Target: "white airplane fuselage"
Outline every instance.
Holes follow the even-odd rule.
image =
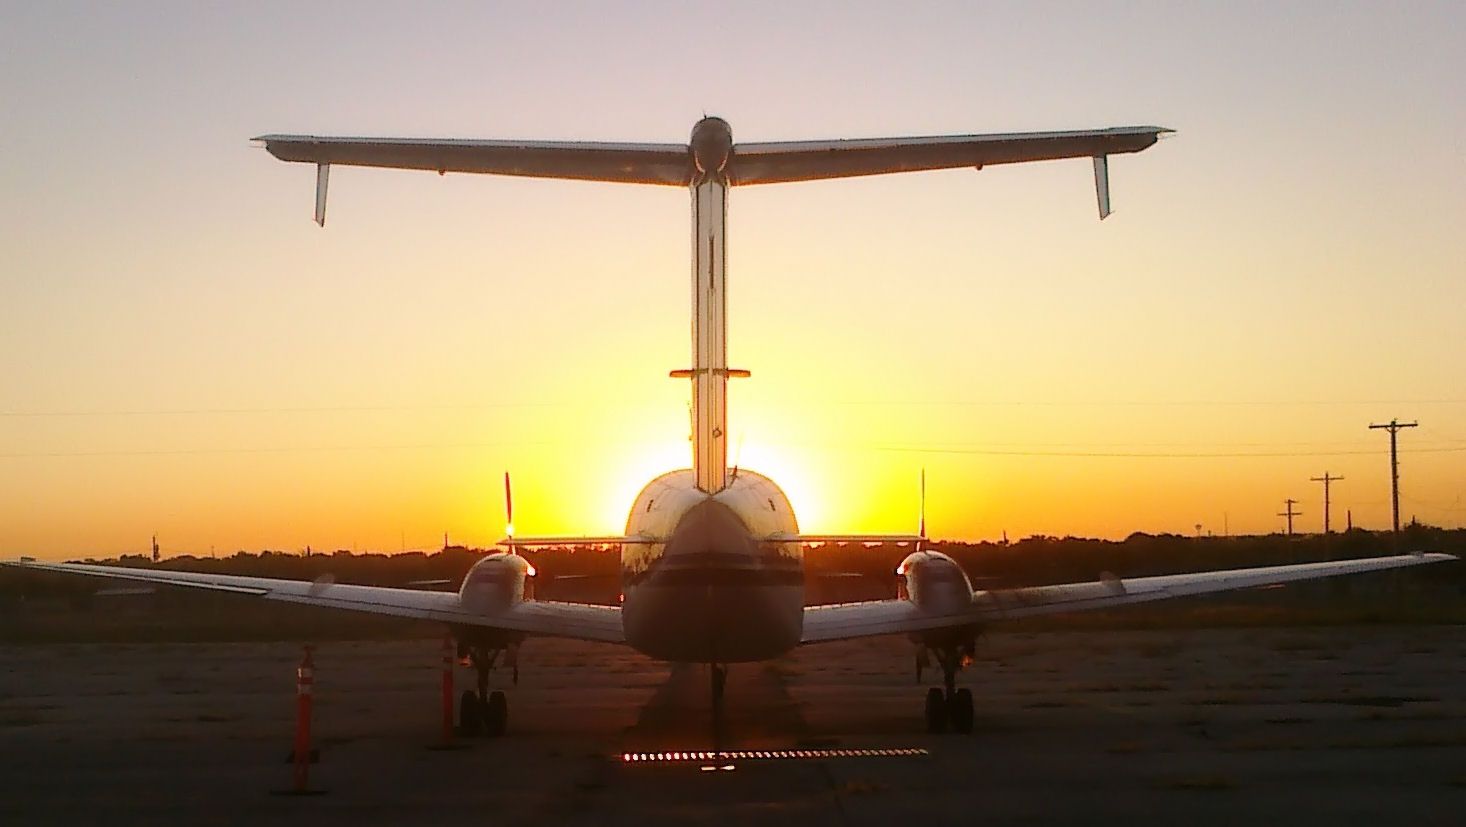
[[[668,661],[722,663],[756,661],[778,657],[800,643],[804,598],[801,543],[765,541],[773,535],[798,535],[796,518],[787,497],[773,481],[757,473],[727,468],[727,378],[745,373],[728,369],[726,334],[726,220],[728,185],[725,170],[734,143],[727,122],[709,116],[695,125],[689,144],[697,172],[690,188],[692,213],[691,322],[691,368],[672,375],[691,379],[693,468],[670,472],[651,481],[634,501],[626,526],[627,535],[661,538],[657,544],[622,547],[623,625],[628,644],[649,656]]]
[[[712,495],[696,487],[693,470],[678,470],[653,479],[636,498],[627,521],[626,534],[668,538],[665,543],[625,546],[622,555],[622,619],[628,645],[649,656],[667,661],[721,663],[758,661],[778,657],[798,645],[802,634],[804,589],[801,542],[761,542],[765,536],[798,534],[796,518],[785,494],[771,479],[743,469],[731,474],[728,485]]]

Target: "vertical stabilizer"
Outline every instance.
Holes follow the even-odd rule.
[[[697,486],[708,494],[722,490],[727,485],[727,441],[726,390],[728,374],[726,351],[726,250],[725,243],[727,183],[716,176],[709,176],[692,188],[693,214],[692,335],[693,470]]]

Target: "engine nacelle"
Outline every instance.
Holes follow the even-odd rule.
[[[906,598],[921,608],[934,611],[955,611],[969,606],[973,599],[973,589],[964,571],[952,558],[942,553],[933,551],[918,551],[907,556],[897,568],[896,573],[904,578]]]
[[[501,610],[525,599],[526,578],[534,576],[536,572],[528,561],[516,554],[498,552],[484,557],[469,570],[460,589],[460,598],[464,609],[474,612],[489,612]]]

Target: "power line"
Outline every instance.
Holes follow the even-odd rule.
[[[1293,534],[1293,518],[1296,516],[1301,516],[1302,512],[1294,511],[1293,506],[1299,501],[1291,499],[1285,499],[1286,509],[1284,512],[1279,512],[1277,516],[1287,517],[1287,535],[1291,537]]]
[[[844,453],[854,450],[901,453],[1011,457],[1097,459],[1238,459],[1326,457],[1373,455],[1373,450],[1290,451],[1143,452],[1139,451],[1028,450],[970,446],[937,446],[862,444],[857,443],[831,444],[798,442],[805,449],[824,447]],[[366,451],[422,451],[517,446],[575,444],[583,439],[468,441],[463,442],[292,446],[228,446],[201,448],[164,449],[107,449],[72,451],[36,451],[0,452],[0,459],[73,458],[204,455],[219,454],[275,454]],[[1415,448],[1415,454],[1466,452],[1466,445]],[[795,444],[776,440],[767,440],[768,444]]]
[[[1309,481],[1322,482],[1324,490],[1324,519],[1323,523],[1325,536],[1330,533],[1330,483],[1334,481],[1340,481],[1344,479],[1342,476],[1332,476],[1326,471],[1322,477],[1312,477]]]
[[[1399,481],[1397,451],[1397,434],[1400,429],[1418,427],[1418,422],[1401,423],[1393,418],[1388,424],[1370,424],[1369,429],[1384,429],[1389,432],[1390,440],[1390,454],[1391,464],[1393,533],[1398,534],[1399,530]]]

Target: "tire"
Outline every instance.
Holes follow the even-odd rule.
[[[962,734],[970,734],[973,728],[974,718],[973,698],[970,689],[964,687],[956,690],[948,703],[948,715],[954,732]]]
[[[927,733],[938,734],[946,731],[948,722],[948,708],[942,690],[937,688],[930,688],[926,694],[925,713]]]
[[[476,737],[481,734],[483,727],[483,707],[476,692],[469,690],[465,690],[460,694],[459,713],[459,733],[465,737]]]
[[[497,690],[491,693],[484,709],[485,726],[486,734],[491,737],[503,736],[507,728],[507,700],[504,693]]]

